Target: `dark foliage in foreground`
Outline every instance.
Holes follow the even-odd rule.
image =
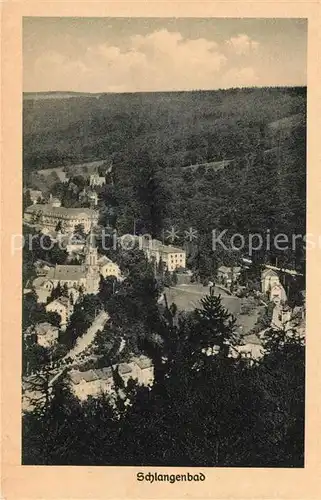
[[[71,394],[65,380],[54,386],[54,396],[45,406],[25,415],[23,419],[23,464],[63,465],[116,465],[284,467],[304,467],[304,349],[297,340],[285,341],[275,334],[267,347],[267,353],[261,361],[250,366],[242,360],[229,358],[225,346],[234,343],[233,322],[221,305],[219,297],[207,297],[203,303],[204,309],[177,318],[167,312],[160,320],[162,324],[163,347],[156,349],[152,345],[146,346],[153,358],[155,369],[155,383],[151,390],[131,382],[126,389],[127,407],[119,390],[114,404],[105,396],[90,398],[82,404]],[[221,353],[213,357],[205,354],[203,348],[213,344],[222,346]],[[162,354],[166,355],[166,365],[159,362]]]

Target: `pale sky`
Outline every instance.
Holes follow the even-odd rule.
[[[120,92],[187,90],[200,90],[248,86],[285,86],[306,85],[307,23],[306,19],[236,19],[202,18],[23,18],[23,58],[24,92],[45,91]]]

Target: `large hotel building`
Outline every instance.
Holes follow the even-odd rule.
[[[98,224],[98,212],[89,208],[74,208],[56,207],[49,204],[35,204],[26,208],[24,216],[25,221],[27,222],[36,224],[42,227],[42,230],[53,231],[56,229],[58,223],[60,222],[65,232],[73,232],[75,228],[78,224],[82,224],[84,228],[85,233],[89,232],[92,226]]]

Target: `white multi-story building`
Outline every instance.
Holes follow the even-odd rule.
[[[74,232],[76,226],[82,224],[84,228],[84,232],[88,234],[92,227],[92,226],[97,224],[99,216],[98,212],[92,209],[86,208],[69,208],[54,206],[50,204],[35,204],[26,208],[24,218],[26,222],[37,224],[42,228],[43,232],[49,232],[55,230],[59,222],[60,222],[64,232]]]
[[[146,256],[149,261],[154,260],[158,265],[162,261],[168,271],[172,272],[180,268],[184,269],[186,266],[186,252],[182,249],[174,246],[164,245],[161,241],[154,239],[147,239],[143,237],[138,240]]]

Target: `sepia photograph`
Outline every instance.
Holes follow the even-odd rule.
[[[307,66],[308,21],[304,18],[144,17],[30,17],[22,19],[23,94],[22,99],[22,197],[21,218],[23,234],[12,236],[12,254],[22,254],[22,364],[21,385],[22,465],[85,466],[188,467],[180,476],[138,470],[137,482],[204,481],[200,468],[305,468],[306,249],[320,249],[321,240],[306,230]]]

